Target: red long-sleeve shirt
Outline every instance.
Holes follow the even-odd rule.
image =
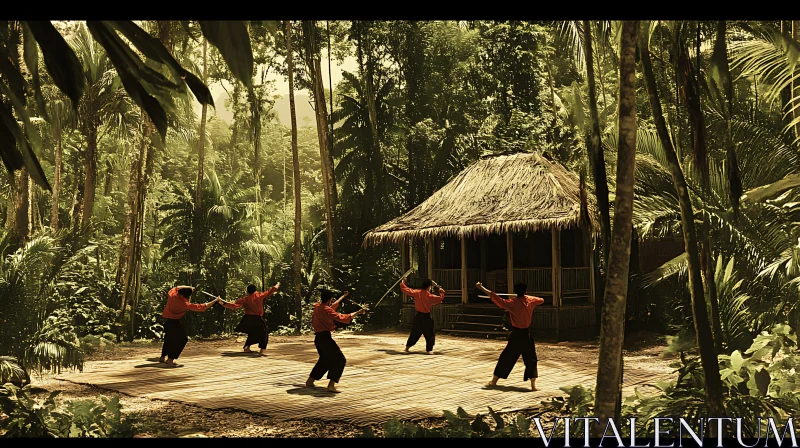
[[[525,296],[521,298],[517,296],[510,299],[503,299],[491,290],[490,295],[491,300],[499,307],[510,313],[512,326],[518,328],[529,328],[532,318],[532,313],[535,307],[544,303],[544,299],[532,296]]]
[[[242,297],[231,303],[221,303],[226,308],[235,310],[244,307],[245,313],[247,315],[252,315],[263,316],[264,310],[263,301],[269,297],[277,291],[277,288],[273,287],[268,290],[261,292],[255,292],[252,294]]]
[[[346,324],[351,323],[354,314],[342,314],[335,311],[338,307],[338,303],[331,306],[324,305],[321,301],[315,304],[312,316],[312,326],[315,333],[326,331],[332,332],[336,329],[334,321]]]
[[[187,311],[204,312],[208,307],[204,304],[199,304],[191,303],[189,299],[179,294],[179,288],[175,287],[168,292],[168,297],[166,305],[162,313],[162,317],[169,319],[181,319]]]
[[[441,288],[439,290],[439,295],[435,295],[426,290],[408,288],[402,280],[400,284],[401,291],[405,294],[413,297],[416,311],[424,313],[430,313],[432,306],[441,303],[445,297],[445,290]]]

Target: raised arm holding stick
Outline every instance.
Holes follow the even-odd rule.
[[[445,290],[430,279],[424,279],[422,282],[422,289],[413,289],[408,287],[405,283],[405,275],[400,282],[400,289],[405,294],[413,297],[416,312],[413,323],[411,332],[407,341],[405,349],[406,352],[419,341],[420,336],[424,335],[426,343],[426,352],[432,355],[435,342],[435,337],[434,322],[430,315],[432,306],[441,303],[445,296]],[[438,287],[439,291],[438,295],[433,294],[431,291],[432,286]]]
[[[538,373],[538,360],[535,348],[535,343],[529,331],[533,312],[535,307],[542,304],[544,300],[538,297],[527,296],[527,286],[523,283],[514,284],[515,297],[508,299],[504,299],[486,288],[479,282],[476,287],[487,294],[492,301],[499,307],[509,312],[511,318],[512,328],[508,338],[507,345],[499,357],[494,373],[493,378],[487,387],[495,387],[500,377],[506,380],[521,354],[525,365],[524,380],[531,380],[531,390],[537,391],[535,383]]]

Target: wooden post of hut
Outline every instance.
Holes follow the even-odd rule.
[[[466,237],[462,235],[461,240],[461,287],[462,303],[465,304],[468,302],[468,293],[469,289],[467,272],[468,273],[467,267],[466,244]]]
[[[427,238],[427,278],[433,279],[434,273],[434,250],[435,238]]]
[[[507,285],[508,293],[513,294],[514,292],[514,269],[513,240],[513,235],[512,230],[509,229],[506,234],[507,258]]]
[[[480,239],[480,281],[485,284],[487,280],[486,269],[487,271],[487,264],[486,260],[487,256],[486,251],[486,236],[478,238]]]
[[[408,272],[410,259],[409,256],[409,246],[408,242],[404,241],[400,245],[401,251],[401,272],[404,273]],[[409,301],[408,296],[402,293],[402,298],[404,303]]]
[[[556,341],[560,341],[560,321],[562,301],[561,286],[561,264],[560,231],[557,226],[553,226],[551,231],[552,239],[552,297],[556,315]]]

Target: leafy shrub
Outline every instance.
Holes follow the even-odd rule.
[[[24,357],[24,364],[33,370],[59,372],[64,368],[72,368],[83,369],[84,355],[80,341],[75,333],[68,312],[64,310],[57,310],[46,319],[42,328],[33,335],[28,341]]]
[[[11,384],[5,384],[0,390],[0,408],[7,418],[0,420],[0,430],[5,431],[4,437],[58,437],[58,433],[52,426],[53,418],[50,413],[56,408],[55,397],[61,392],[57,391],[51,393],[42,403],[37,403],[30,395],[29,386],[19,388]]]
[[[129,421],[122,418],[121,405],[118,398],[108,398],[101,395],[99,403],[93,400],[70,400],[63,411],[58,411],[55,399],[61,391],[54,391],[41,403],[31,397],[30,385],[22,388],[6,383],[0,390],[0,411],[8,417],[0,420],[0,431],[5,431],[4,437],[55,437],[70,438],[131,437],[135,434]]]
[[[0,384],[10,383],[20,387],[27,384],[30,384],[30,378],[28,373],[15,357],[7,356],[0,356]]]
[[[501,415],[490,408],[488,414],[494,422],[494,430],[485,420],[486,415],[478,413],[473,417],[466,413],[463,408],[459,407],[456,412],[444,411],[445,425],[441,428],[425,428],[418,424],[407,422],[394,418],[383,424],[384,438],[433,438],[437,437],[454,438],[482,438],[509,437],[513,438],[530,437],[531,420],[519,414],[516,420],[510,423],[506,423]],[[361,437],[374,437],[374,434],[369,428],[362,433]]]
[[[719,355],[720,374],[727,391],[724,403],[727,415],[733,415],[749,420],[770,417],[785,419],[800,412],[800,399],[795,370],[800,364],[800,357],[797,353],[797,337],[787,324],[774,325],[771,332],[763,332],[754,339],[750,347],[743,353],[736,349],[731,355]],[[623,413],[640,417],[651,423],[653,418],[680,415],[688,419],[702,418],[708,414],[702,370],[696,357],[689,357],[682,354],[680,361],[672,364],[678,374],[676,381],[657,382],[660,393],[647,397],[637,390],[635,395],[625,399]],[[641,435],[652,434],[653,427],[645,426]],[[744,427],[745,437],[751,437],[755,435],[747,432],[751,429]]]

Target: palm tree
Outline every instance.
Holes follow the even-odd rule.
[[[301,223],[302,219],[301,204],[301,183],[298,144],[296,114],[294,91],[294,62],[292,56],[292,37],[291,22],[287,20],[285,23],[285,36],[287,48],[287,56],[289,91],[292,144],[293,176],[295,207],[294,234],[293,263],[295,295],[296,297],[297,329],[298,333],[302,327],[302,294],[301,271]]]
[[[92,218],[97,179],[97,152],[100,127],[105,124],[111,125],[110,118],[114,115],[123,112],[124,103],[119,79],[110,60],[101,46],[94,41],[85,27],[81,27],[78,33],[72,41],[74,47],[84,69],[83,74],[86,80],[86,90],[78,105],[78,112],[79,130],[86,140],[86,148],[84,154],[83,193],[79,224],[80,228],[86,228]]]
[[[670,170],[680,204],[682,226],[686,251],[688,255],[689,279],[695,330],[706,382],[706,391],[709,409],[713,416],[724,415],[722,387],[713,337],[706,307],[701,274],[700,255],[694,221],[694,215],[685,178],[676,154],[662,113],[649,53],[649,33],[643,33],[640,40],[641,58],[654,119]]]
[[[608,419],[618,414],[619,410],[617,406],[621,392],[622,358],[622,350],[624,339],[625,312],[632,233],[635,158],[636,152],[636,97],[635,56],[638,21],[624,21],[622,27],[622,32],[620,45],[619,94],[618,128],[619,142],[617,158],[616,194],[614,208],[614,222],[609,260],[604,302],[602,313],[596,394],[595,413],[600,420],[600,427],[605,428]]]
[[[71,122],[73,117],[68,99],[53,86],[49,86],[43,93],[47,102],[47,113],[49,117],[55,143],[54,171],[53,184],[51,203],[51,211],[50,226],[54,231],[58,231],[59,227],[59,203],[62,186],[63,152],[63,144],[64,132],[69,129],[68,127]]]
[[[207,104],[202,105],[200,124],[198,151],[198,167],[195,191],[196,196],[195,201],[195,207],[200,207],[202,201],[204,174],[204,169],[207,114]],[[193,241],[192,247],[190,251],[190,262],[195,264],[199,263],[200,257],[202,250],[202,240],[199,236],[200,224],[198,221],[200,217],[199,209],[194,212],[195,219],[192,226],[197,236]],[[203,68],[202,79],[204,83],[207,83],[208,77],[208,59],[207,54],[208,48],[208,43],[206,39],[203,40]]]
[[[354,89],[354,95],[342,94],[339,108],[333,115],[334,122],[341,122],[339,130],[339,147],[343,154],[337,166],[337,177],[341,179],[343,191],[355,193],[357,198],[354,204],[360,204],[360,212],[358,234],[362,234],[374,226],[377,221],[381,220],[387,209],[384,199],[387,191],[386,179],[393,179],[387,173],[385,157],[380,144],[389,129],[390,123],[390,111],[386,100],[394,85],[392,81],[387,81],[377,89],[374,101],[376,112],[372,114],[366,89],[366,82],[347,72],[343,72],[346,87]]]

